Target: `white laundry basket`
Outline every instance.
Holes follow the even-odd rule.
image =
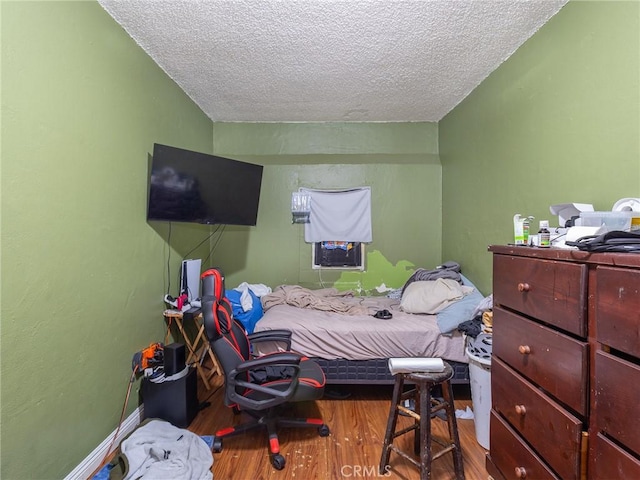
[[[478,443],[483,447],[488,450],[490,445],[489,436],[489,427],[491,404],[491,366],[492,338],[491,334],[480,334],[474,339],[469,336],[467,345],[466,352],[470,360],[469,365],[469,370],[476,436]]]

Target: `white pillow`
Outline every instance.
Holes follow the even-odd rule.
[[[439,278],[435,280],[425,281],[416,281],[411,283],[406,287],[402,297],[400,306],[402,310],[408,313],[425,314],[435,314],[466,295],[473,291],[473,287],[464,286],[455,280]]]

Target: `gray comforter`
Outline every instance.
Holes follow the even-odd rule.
[[[264,316],[257,322],[255,331],[279,329],[287,329],[292,331],[292,350],[310,357],[318,357],[328,359],[343,358],[351,360],[362,360],[378,358],[405,357],[436,357],[461,362],[468,362],[465,352],[463,335],[458,332],[443,336],[437,324],[435,315],[408,314],[400,310],[398,301],[383,297],[355,297],[346,295],[337,299],[330,296],[324,300],[339,300],[342,305],[338,306],[341,311],[337,311],[333,308],[320,309],[296,306],[282,301],[271,303],[271,299],[267,299],[267,306]],[[371,315],[381,309],[387,309],[393,314],[393,318],[386,320],[375,318]],[[260,345],[259,354],[268,353],[278,349],[278,345]],[[357,309],[363,313],[357,314],[352,313]],[[309,305],[304,300],[301,305]]]

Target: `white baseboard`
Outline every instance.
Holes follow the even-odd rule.
[[[100,467],[102,462],[107,454],[110,447],[113,442],[113,449],[117,448],[123,438],[133,431],[142,421],[144,410],[142,404],[128,416],[123,422],[118,432],[117,428],[77,466],[77,467],[66,476],[64,480],[87,480]]]

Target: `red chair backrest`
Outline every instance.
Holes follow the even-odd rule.
[[[232,332],[233,328],[233,317],[231,305],[225,295],[224,277],[221,271],[215,267],[206,271],[201,275],[202,283],[202,308],[205,321],[205,328],[208,338],[212,341],[221,336]]]
[[[232,307],[225,295],[224,277],[220,269],[213,268],[206,271],[201,275],[202,285],[202,311],[206,334],[216,357],[222,368],[227,379],[229,373],[233,371],[237,365],[250,358],[250,345],[243,326],[233,318]],[[228,395],[225,395],[225,402],[229,405]],[[243,389],[238,389],[238,394],[242,394]],[[249,377],[248,371],[246,375],[248,381]]]

